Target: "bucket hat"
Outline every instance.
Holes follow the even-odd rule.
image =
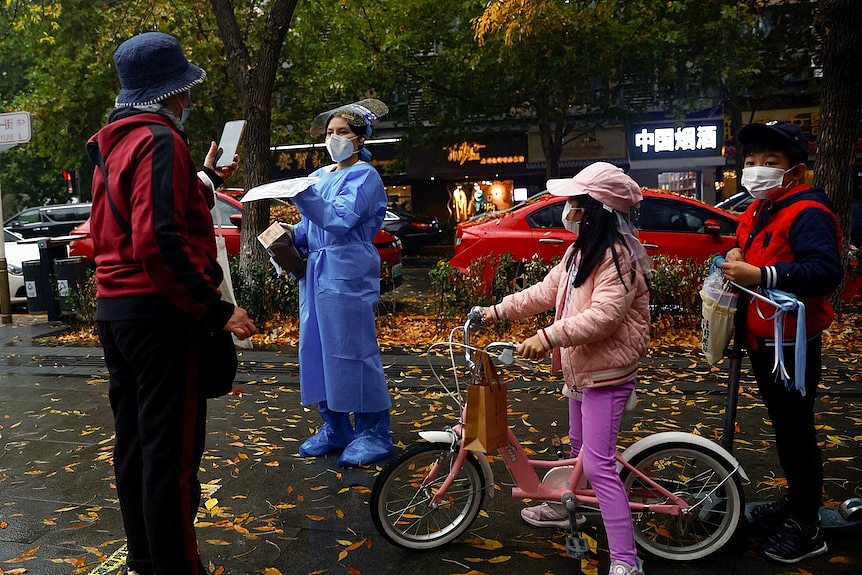
[[[765,123],[752,123],[742,127],[737,135],[739,142],[745,145],[755,142],[771,143],[775,142],[781,145],[790,154],[808,159],[808,145],[806,136],[799,125],[784,121],[772,121]]]
[[[121,89],[116,99],[116,107],[144,106],[154,104],[174,95],[187,91],[192,87],[202,83],[206,78],[206,72],[188,61],[177,39],[170,35],[158,32],[148,32],[133,37],[122,43],[114,53],[114,62],[120,81]]]
[[[596,162],[586,167],[572,178],[547,180],[547,189],[552,195],[559,196],[573,197],[581,195],[588,195],[608,208],[627,215],[632,208],[642,200],[642,194],[640,186],[620,168],[605,162]]]
[[[330,119],[334,116],[343,117],[351,126],[369,126],[371,122],[388,113],[389,110],[387,105],[378,99],[370,98],[337,107],[317,115],[311,124],[310,131],[311,136],[318,137],[323,134]]]

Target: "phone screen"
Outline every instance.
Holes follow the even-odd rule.
[[[228,166],[232,163],[242,136],[246,121],[244,120],[235,120],[226,122],[218,145],[220,154],[216,161],[216,167]]]

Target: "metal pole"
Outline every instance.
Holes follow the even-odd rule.
[[[732,345],[726,352],[729,359],[729,376],[721,444],[729,453],[733,452],[735,433],[741,366],[744,355],[743,344],[745,340],[746,324],[746,319],[748,300],[744,293],[740,293],[736,313],[734,319],[734,329]]]
[[[11,300],[8,276],[8,269],[5,251],[5,229],[4,227],[3,240],[0,244],[0,325],[12,324],[11,304]],[[0,222],[4,222],[2,207],[2,190],[0,190]]]

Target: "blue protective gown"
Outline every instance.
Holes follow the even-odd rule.
[[[319,169],[311,175],[322,178],[318,183],[292,199],[303,217],[295,229],[295,242],[297,247],[308,252],[306,276],[300,280],[300,327],[299,350],[301,401],[305,405],[326,401],[330,410],[342,412],[376,412],[390,409],[391,402],[384,376],[376,332],[375,312],[380,292],[380,256],[372,242],[380,229],[385,215],[387,200],[385,189],[379,174],[370,164],[360,161],[344,170],[332,171],[334,165]]]

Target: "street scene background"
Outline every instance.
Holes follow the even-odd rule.
[[[608,554],[599,518],[590,514],[584,532],[593,547],[589,560],[579,561],[566,557],[563,530],[534,528],[520,521],[519,510],[530,502],[511,499],[512,480],[500,462],[493,463],[496,484],[493,497],[486,497],[480,516],[463,537],[445,547],[421,553],[390,546],[373,528],[367,501],[378,468],[337,469],[334,457],[302,459],[296,453],[299,443],[316,430],[317,413],[300,405],[296,348],[286,348],[243,351],[235,393],[208,403],[207,446],[199,474],[205,490],[196,527],[202,556],[213,573],[282,575],[335,573],[366,574],[415,573],[480,575],[606,573]],[[100,347],[58,345],[56,335],[68,331],[40,316],[15,316],[15,324],[1,328],[0,429],[3,447],[0,459],[0,572],[44,574],[113,573],[122,564],[124,541],[111,464],[113,424],[107,397],[107,382]],[[654,348],[643,364],[638,386],[639,404],[623,418],[621,448],[655,431],[689,431],[720,442],[728,363],[710,368],[697,349],[678,347]],[[817,405],[819,433],[825,464],[825,492],[828,506],[862,493],[859,442],[862,438],[862,376],[858,370],[859,348],[826,349],[824,375]],[[742,529],[725,549],[701,562],[678,564],[646,557],[646,572],[662,574],[858,574],[861,557],[858,531],[828,532],[829,553],[795,567],[769,562],[756,551],[757,535]],[[440,429],[452,423],[455,409],[434,379],[422,349],[386,347],[383,360],[393,399],[393,434],[398,451],[418,439],[418,431]],[[546,366],[538,370],[507,373],[510,424],[527,449],[540,457],[555,458],[551,440],[567,436],[567,410],[558,377],[548,375]],[[774,499],[783,485],[766,414],[744,362],[734,453],[752,481],[744,488],[748,502]],[[427,269],[410,265],[399,296],[403,302],[427,296]]]

